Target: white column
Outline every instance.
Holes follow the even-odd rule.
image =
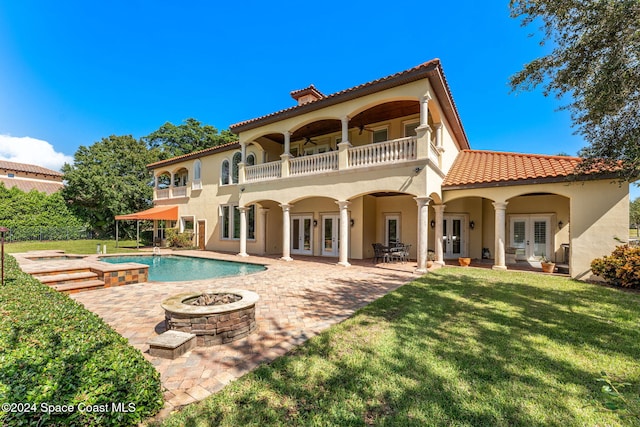
[[[506,270],[505,256],[506,214],[506,207],[509,202],[494,202],[493,204],[495,211],[495,259],[493,269],[498,270]]]
[[[283,243],[282,241],[283,256],[280,258],[285,261],[290,261],[294,260],[290,257],[290,249],[291,245],[290,238],[290,209],[293,205],[285,204],[280,205],[283,211]]]
[[[426,264],[427,264],[428,244],[428,231],[429,227],[428,220],[428,208],[431,198],[429,197],[414,197],[418,206],[418,223],[417,225],[418,231],[417,266],[416,273],[426,273],[427,269]]]
[[[245,164],[246,162],[246,142],[242,141],[240,142],[241,150],[241,163]]]
[[[428,92],[422,97],[420,105],[420,126],[427,126],[428,124],[428,103],[432,98],[429,92]]]
[[[245,206],[240,206],[237,208],[240,214],[240,251],[237,256],[245,257],[249,256],[246,251],[247,235],[247,227],[246,212],[248,208]]]
[[[261,252],[264,256],[267,252],[267,215],[270,209],[266,208],[258,208],[261,215],[260,230],[262,245]]]
[[[441,153],[445,151],[443,144],[442,137],[443,131],[443,127],[442,123],[436,123],[434,125],[436,136],[435,134],[436,142],[436,146],[437,150]]]
[[[433,207],[435,211],[435,256],[436,258],[435,263],[442,265],[444,265],[443,234],[443,216],[446,205],[443,204],[439,205],[434,205]]]
[[[284,137],[284,149],[283,154],[290,156],[290,139],[291,133],[288,131],[287,131],[283,133]]]
[[[341,144],[348,144],[350,145],[349,141],[348,126],[349,120],[348,116],[345,116],[341,117],[341,132],[342,130],[341,137]]]
[[[339,208],[340,217],[339,238],[339,260],[338,265],[346,267],[350,266],[350,263],[348,262],[349,240],[349,230],[350,224],[347,207],[352,203],[348,201],[337,201]]]

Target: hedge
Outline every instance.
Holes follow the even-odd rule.
[[[5,256],[5,286],[0,285],[0,405],[0,425],[76,426],[120,426],[135,425],[156,413],[164,405],[159,374],[143,355],[97,316],[67,296],[57,292],[21,271],[13,257]]]

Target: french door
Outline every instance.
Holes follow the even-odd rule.
[[[444,215],[443,222],[443,242],[444,258],[451,258],[466,257],[466,221],[464,215]]]
[[[538,260],[542,257],[552,257],[551,249],[550,216],[542,216],[524,215],[522,216],[512,216],[510,219],[510,246],[516,249],[516,260]]]
[[[312,215],[291,215],[291,253],[293,254],[312,255],[313,241],[312,243],[313,232],[312,234],[313,220]]]
[[[322,256],[339,256],[339,223],[340,225],[339,215],[322,215]]]

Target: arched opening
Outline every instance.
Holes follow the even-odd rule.
[[[239,181],[239,164],[242,160],[242,154],[239,152],[235,152],[232,158],[231,173],[231,177],[232,183],[237,184]]]
[[[230,164],[228,159],[226,159],[222,161],[221,168],[221,172],[220,181],[221,185],[228,185],[230,182]]]

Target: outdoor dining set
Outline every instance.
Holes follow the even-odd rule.
[[[374,255],[373,262],[376,263],[380,260],[385,263],[392,262],[401,262],[403,263],[409,260],[409,255],[411,246],[400,242],[394,242],[396,243],[391,243],[387,246],[380,243],[373,243]]]

